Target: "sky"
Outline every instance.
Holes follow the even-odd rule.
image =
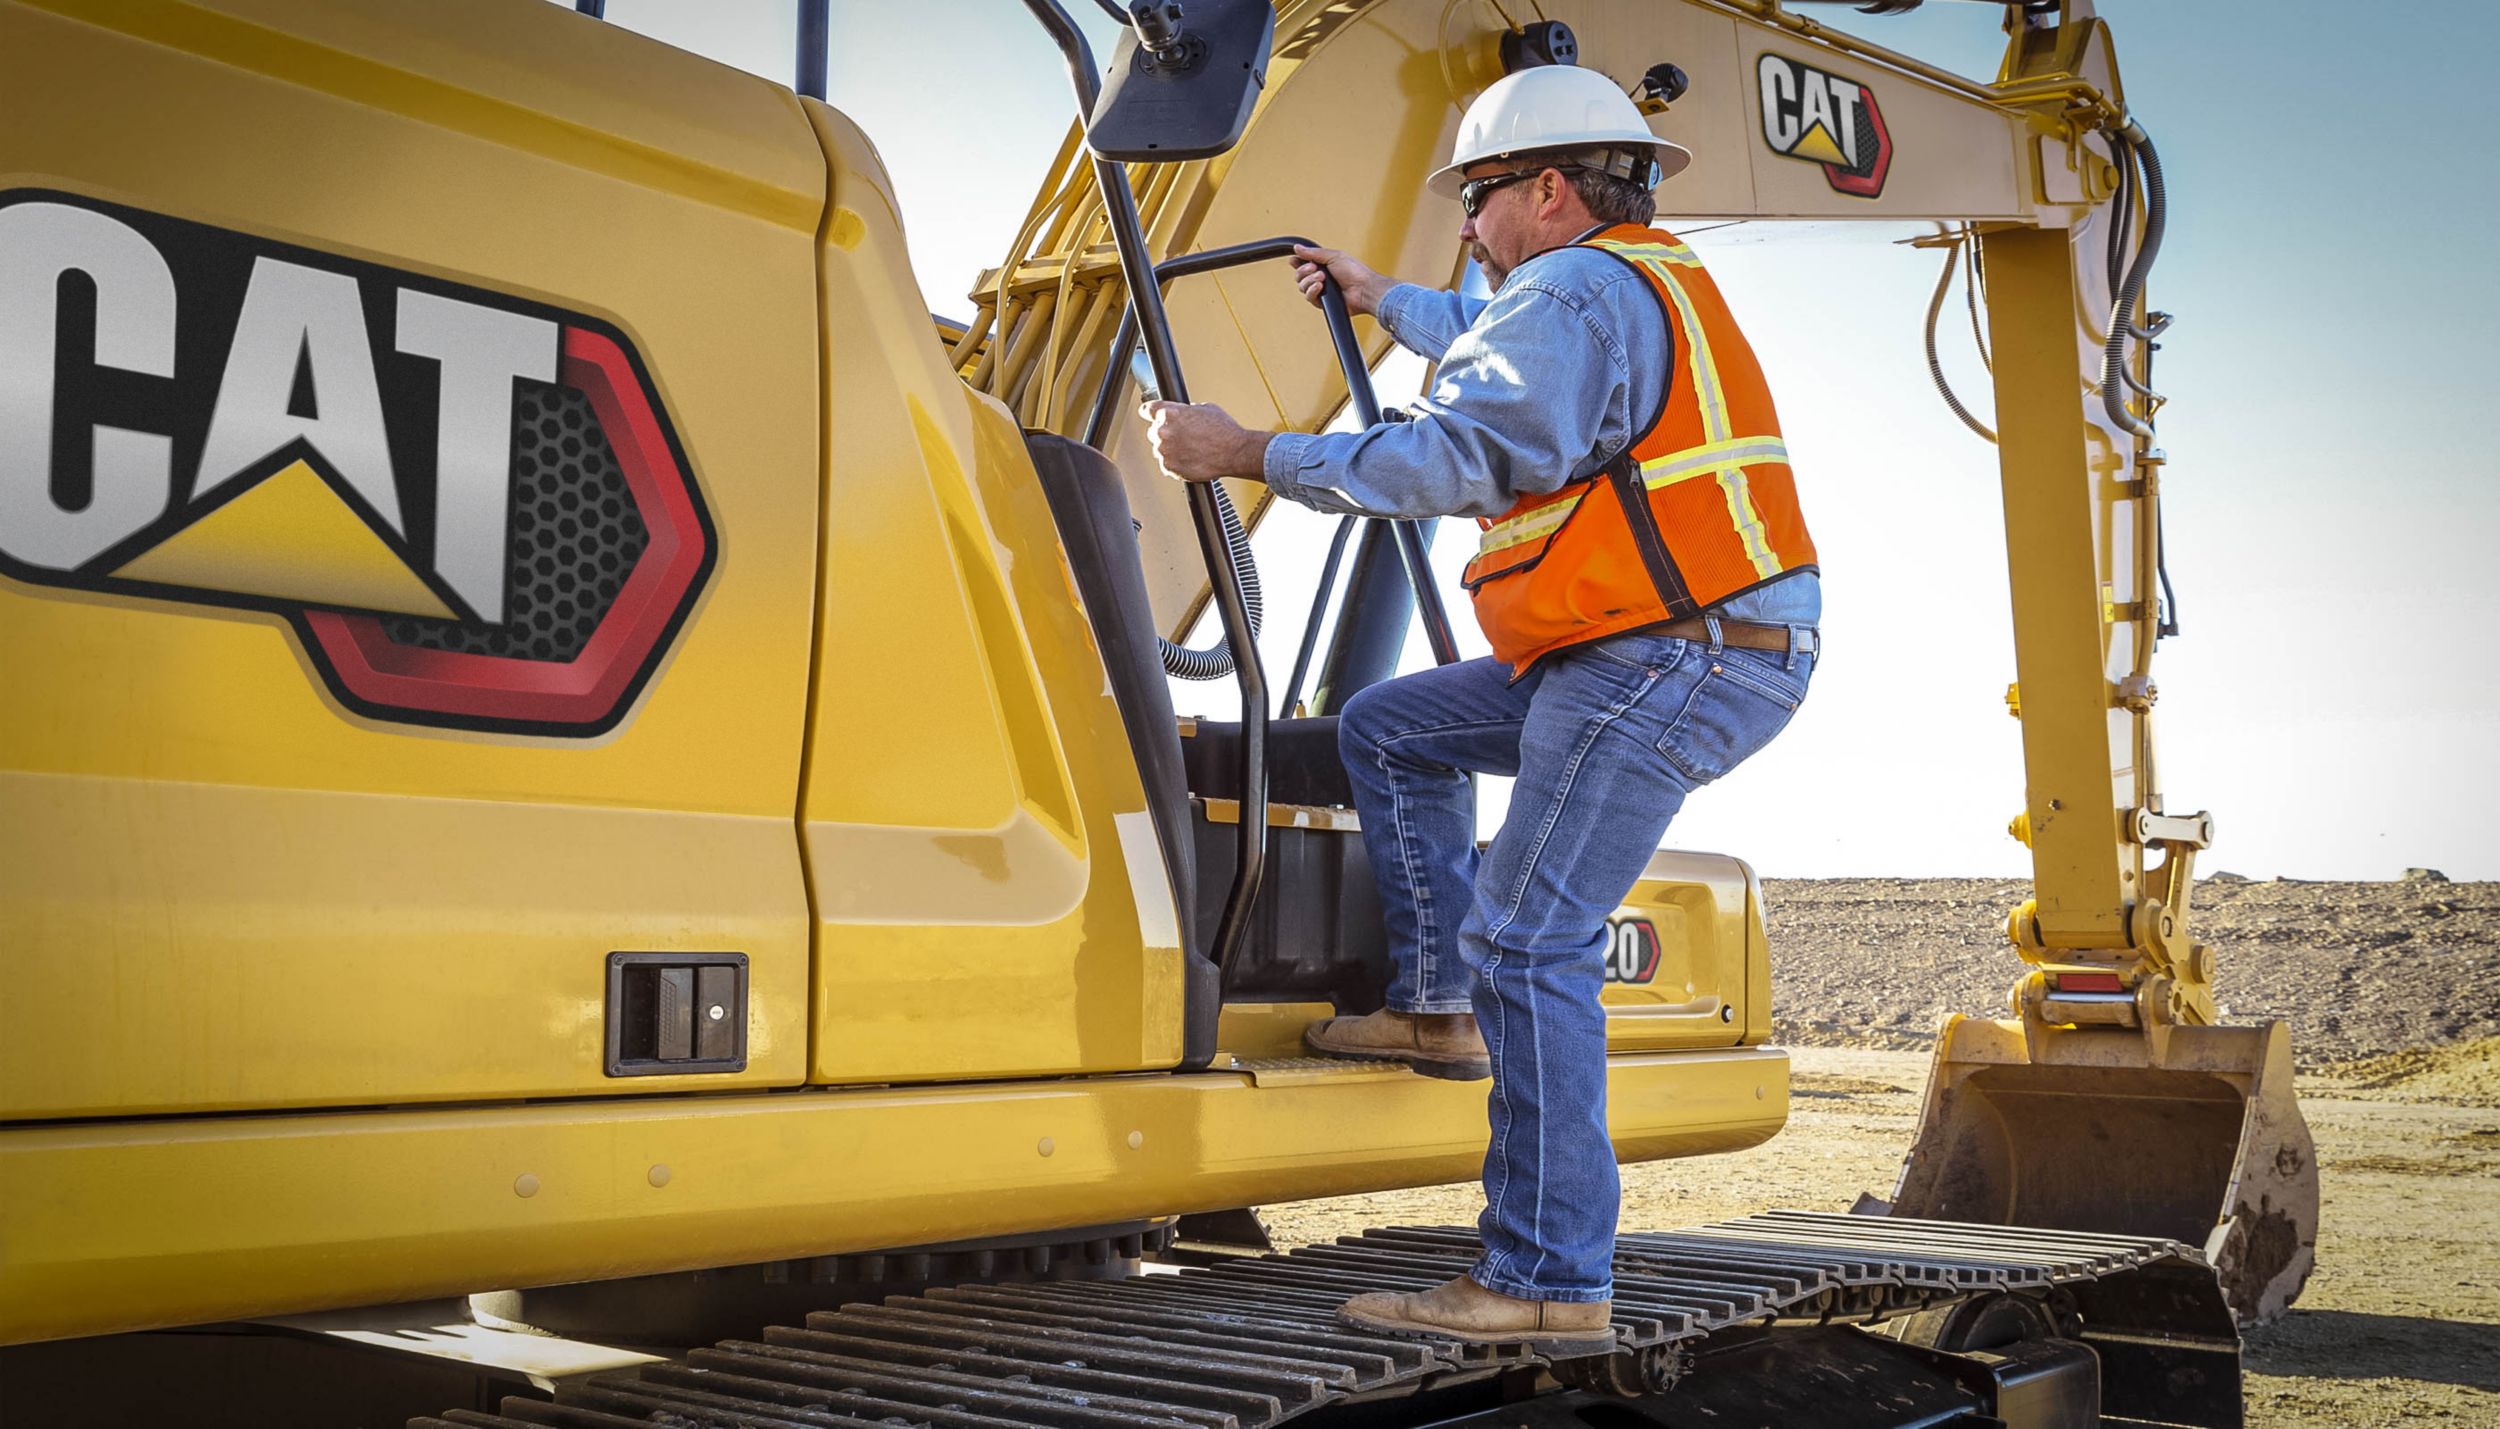
[[[2174,215],[2151,300],[2179,317],[2160,354],[2166,533],[2183,631],[2157,657],[2159,769],[2169,811],[2212,810],[2218,835],[2199,868],[2257,877],[2392,878],[2417,865],[2462,878],[2500,878],[2500,677],[2490,656],[2500,622],[2500,462],[2480,420],[2500,325],[2485,57],[2500,50],[2500,11],[2479,0],[2272,0],[2266,5],[2104,0],[2133,112],[2160,147]],[[2028,854],[2003,831],[2023,800],[2019,729],[2002,704],[2013,663],[1995,452],[1955,422],[1930,387],[1919,338],[1935,260],[1879,241],[1801,241],[1704,248],[1777,392],[1825,573],[1828,653],[1801,714],[1770,749],[1687,803],[1668,845],[1738,853],[1767,876],[2028,874]],[[1065,131],[1073,100],[1059,56],[1017,0],[835,0],[828,98],[868,130],[893,176],[930,309],[961,317],[977,270],[998,262]],[[609,0],[609,20],[786,83],[792,67],[792,0]],[[1813,17],[1946,67],[1991,78],[2002,46],[1993,5],[1937,3],[1900,18],[1817,5]],[[1322,523],[1291,511],[1258,542],[1271,593],[1270,665],[1288,665]],[[1986,411],[1986,377],[1946,325],[1947,362],[1966,401]],[[1229,683],[1189,688],[1179,707],[1217,715],[1233,708]],[[1069,2],[1107,57],[1111,26],[1084,0]],[[1452,572],[1469,542],[1452,528],[1435,548]],[[1466,650],[1484,648],[1444,572]]]

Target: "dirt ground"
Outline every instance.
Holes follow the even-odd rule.
[[[2227,1020],[2290,1019],[2296,1057],[2303,1067],[2500,1035],[2500,883],[2246,881],[2225,875],[2197,884],[2190,925],[2217,953],[2216,994]],[[1775,1033],[1788,1043],[1924,1049],[1946,1011],[2000,1016],[2019,967],[2003,931],[2006,913],[2030,893],[2023,880],[1766,880],[1766,924],[1773,952]]]
[[[2316,1271],[2293,1313],[2247,1338],[2247,1422],[2258,1429],[2500,1424],[2500,943],[2500,884],[2215,883],[2199,887],[2202,936],[2221,953],[2220,992],[2236,1018],[2291,1018],[2302,1100],[2319,1149],[2323,1202]],[[1779,1205],[1844,1211],[1863,1190],[1886,1196],[1914,1129],[1933,1023],[1944,1010],[1994,1011],[2018,968],[1995,925],[2023,885],[1993,880],[1772,882],[1767,888],[1781,1038],[1793,1048],[1792,1117],[1780,1137],[1746,1153],[1625,1168],[1624,1229],[1663,1229]],[[1471,1184],[1274,1206],[1262,1211],[1279,1245],[1306,1244],[1382,1224],[1469,1224],[1482,1202]]]

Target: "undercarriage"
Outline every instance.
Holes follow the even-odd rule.
[[[834,1424],[1125,1426],[1184,1425],[1224,1429],[1450,1423],[1634,1429],[1641,1425],[2000,1425],[2039,1429],[2101,1425],[2239,1425],[2239,1341],[2213,1272],[2187,1247],[2157,1239],[1778,1211],[1671,1232],[1623,1235],[1617,1244],[1614,1354],[1556,1362],[1526,1349],[1370,1335],[1337,1323],[1335,1305],[1364,1289],[1422,1289],[1464,1272],[1478,1252],[1472,1231],[1398,1227],[1280,1254],[1245,1256],[1117,1282],[942,1287],[812,1314],[803,1323],[561,1387],[554,1402],[508,1398],[497,1413],[459,1411],[411,1421],[411,1429],[609,1429],[654,1424],[722,1429]]]

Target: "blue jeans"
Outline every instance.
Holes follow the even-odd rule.
[[[1607,918],[1629,893],[1689,791],[1730,771],[1784,728],[1806,692],[1814,655],[1750,650],[1633,632],[1548,655],[1515,682],[1489,657],[1435,668],[1361,690],[1345,708],[1339,736],[1385,914],[1395,971],[1387,1002],[1405,1013],[1476,1013],[1494,1065],[1480,1260],[1471,1274],[1484,1287],[1519,1298],[1583,1302],[1609,1298],[1619,1186],[1605,1112],[1605,1017],[1599,1003]],[[1517,777],[1507,819],[1481,857],[1476,849],[1472,772]]]

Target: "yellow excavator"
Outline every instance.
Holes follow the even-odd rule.
[[[969,325],[929,317],[871,139],[824,99],[826,0],[798,4],[801,72],[787,89],[540,0],[0,0],[0,1184],[0,1405],[25,1424],[817,1425],[1724,1424],[2239,1424],[2238,1323],[2281,1313],[2309,1271],[2318,1190],[2282,1025],[2221,1026],[2189,899],[2211,818],[2165,811],[2153,770],[2151,658],[2166,624],[2149,271],[2168,201],[2092,0],[2008,0],[2003,68],[1983,84],[1818,23],[1792,0],[1138,0],[1105,66],[1059,0],[1025,0],[1067,61],[1079,120]],[[1471,1232],[1401,1227],[1278,1253],[1252,1207],[1471,1178],[1486,1135],[1476,1088],[1300,1052],[1313,1018],[1378,1005],[1387,952],[1332,730],[1347,696],[1394,673],[1410,627],[1455,656],[1423,524],[1350,519],[1336,526],[1291,676],[1270,694],[1249,545],[1264,492],[1169,483],[1128,416],[1141,392],[1219,402],[1257,426],[1380,420],[1370,374],[1389,344],[1331,293],[1315,318],[1271,261],[1304,236],[1411,277],[1463,279],[1453,216],[1424,194],[1468,98],[1516,66],[1597,68],[1699,159],[1662,193],[1663,219],[1703,249],[1765,223],[1844,225],[1926,246],[1983,290],[1994,413],[1948,401],[2001,452],[2034,895],[2008,918],[2022,972],[2009,1019],[1950,1018],[1895,1195],[1849,1216],[1779,1211],[1620,1241],[1615,1352],[1577,1360],[1358,1335],[1329,1315],[1348,1292],[1432,1283],[1467,1263]],[[1739,1150],[1778,1132],[1788,1104],[1757,879],[1734,857],[1661,852],[1616,917],[1608,973],[1608,1123],[1627,1162]],[[1179,719],[1170,676],[1230,675],[1235,707]],[[1225,640],[1184,646],[1210,608]]]

